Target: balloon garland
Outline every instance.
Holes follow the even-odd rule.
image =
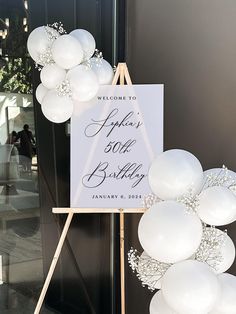
[[[42,111],[46,118],[55,123],[62,123],[69,119],[72,115],[74,106],[82,102],[87,102],[96,96],[100,85],[111,84],[114,73],[113,69],[109,63],[103,59],[101,52],[95,49],[96,45],[94,37],[87,30],[81,29],[76,29],[67,34],[61,23],[55,23],[51,25],[38,27],[31,32],[28,38],[27,47],[30,55],[35,62],[37,67],[40,71],[40,78],[42,83],[36,88],[36,98],[41,105]]]
[[[145,197],[143,203],[147,210],[140,219],[138,230],[139,240],[144,251],[141,255],[132,247],[128,254],[128,261],[130,266],[137,275],[143,286],[147,286],[152,291],[159,289],[154,295],[150,304],[150,314],[231,314],[236,313],[236,277],[225,272],[232,266],[235,258],[235,245],[226,232],[216,228],[236,221],[236,174],[225,167],[207,170],[203,172],[201,164],[195,156],[184,150],[173,149],[159,154],[151,165],[148,176],[150,185],[153,193]]]

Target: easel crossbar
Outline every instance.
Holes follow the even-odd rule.
[[[145,212],[147,210],[144,208],[128,208],[124,209],[110,208],[69,208],[60,208],[56,207],[58,208],[53,208],[52,211],[55,214],[67,214],[71,213],[78,214],[86,214],[91,213],[96,214],[94,213],[101,214],[112,213],[119,214],[123,213],[127,214],[140,213],[140,214]]]

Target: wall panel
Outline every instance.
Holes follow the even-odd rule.
[[[221,167],[223,163],[233,170],[236,170],[236,147],[234,139],[236,132],[236,87],[236,38],[235,34],[236,24],[236,2],[231,0],[201,0],[197,1],[193,0],[131,0],[127,1],[126,58],[132,78],[135,83],[165,83],[165,149],[178,148],[189,150],[199,158],[205,168]],[[152,293],[142,288],[131,271],[127,268],[128,283],[127,284],[128,314],[137,313],[148,313],[148,306]],[[139,247],[137,236],[138,217],[130,216],[127,220],[126,230],[128,237],[126,247],[127,251],[131,245]],[[228,228],[229,233],[236,243],[236,224]],[[236,275],[236,265],[229,271]]]

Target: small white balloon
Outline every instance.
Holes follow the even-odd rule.
[[[173,149],[162,153],[155,158],[150,168],[148,176],[150,186],[153,192],[160,198],[164,200],[174,200],[181,196],[185,194],[191,189],[192,193],[197,194],[202,186],[203,178],[203,172],[202,167],[200,163],[196,157],[190,153],[186,151],[177,149]]]
[[[150,314],[178,314],[168,306],[164,299],[161,291],[159,291],[155,293],[151,301],[150,306]]]
[[[74,29],[70,34],[70,35],[75,37],[80,43],[82,47],[84,58],[83,56],[83,61],[86,61],[91,58],[94,53],[96,45],[95,40],[91,33],[86,30],[82,29]]]
[[[59,96],[55,90],[50,90],[45,96],[42,103],[42,111],[46,118],[51,121],[55,123],[61,123],[66,121],[72,116],[73,110],[73,103],[70,97],[66,96]]]
[[[67,72],[67,77],[70,83],[70,85],[72,92],[72,98],[76,101],[88,101],[92,99],[97,94],[99,87],[99,86],[98,80],[94,72],[88,67],[84,65],[79,65]]]
[[[214,267],[215,259],[211,259],[213,258],[211,256],[208,261],[207,259],[207,264],[212,267],[215,273],[219,274],[224,272],[228,270],[232,265],[235,259],[235,247],[233,242],[229,236],[224,232],[218,229],[214,229],[217,233],[217,237],[222,240],[222,245],[220,245],[216,253],[217,255],[221,257],[220,261],[217,261],[217,263],[216,267]],[[211,228],[207,228],[205,229],[209,229]]]
[[[40,64],[42,64],[43,63],[39,62],[39,58],[40,54],[44,54],[47,50],[47,49],[51,47],[52,43],[53,42],[49,40],[49,36],[48,31],[56,37],[59,37],[59,33],[57,31],[50,27],[46,26],[42,26],[33,30],[30,34],[27,41],[27,48],[29,52],[30,55],[34,61]]]
[[[193,255],[199,246],[201,241],[203,231],[201,221],[195,213],[187,212],[187,208],[183,204],[173,201],[163,201],[154,205],[143,214],[139,223],[138,232],[139,240],[143,248],[149,256],[161,262],[168,263],[174,263],[188,258]]]
[[[83,51],[81,46],[79,42],[73,36],[67,35],[62,35],[53,42],[51,50],[52,50],[52,56],[57,65],[64,69],[70,69],[81,63],[83,59]]]
[[[66,76],[66,70],[60,67],[56,64],[49,64],[45,66],[44,66],[40,73],[40,78],[44,86],[49,89],[54,89],[59,85],[60,85],[65,78]]]
[[[178,313],[191,314],[198,314],[207,313],[212,310],[216,302],[220,295],[220,285],[217,277],[208,265],[204,263],[192,260],[186,260],[173,265],[168,269],[163,278],[162,287],[162,292],[166,303]]]
[[[42,104],[43,99],[46,94],[49,90],[41,83],[42,84],[39,84],[36,90],[36,98],[39,103]]]
[[[91,68],[95,73],[97,75],[98,79],[100,85],[107,85],[111,84],[114,76],[114,72],[112,67],[111,66],[106,60],[98,58],[91,58],[90,60],[90,64]]]
[[[227,273],[223,273],[218,276],[221,288],[221,294],[214,308],[210,313],[211,314],[235,314],[236,312],[236,277],[232,275]]]
[[[228,188],[219,186],[214,186],[206,189],[201,192],[199,196],[199,206],[197,207],[197,211],[200,218],[204,223],[215,226],[219,226],[229,224],[233,222],[236,218],[236,197]]]

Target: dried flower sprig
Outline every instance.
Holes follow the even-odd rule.
[[[148,209],[158,202],[162,201],[155,195],[156,194],[151,193],[147,195],[146,195],[143,197],[142,206],[147,209]]]
[[[221,263],[223,258],[221,252],[222,247],[225,245],[227,231],[223,232],[221,230],[217,229],[213,226],[212,227],[208,227],[204,224],[203,230],[203,234],[200,246],[199,247],[195,254],[195,259],[199,261],[204,262],[206,263],[217,271],[218,269],[219,264]]]
[[[72,97],[72,91],[70,85],[69,80],[65,79],[59,86],[58,85],[56,89],[58,96],[64,97],[62,96],[67,96]]]
[[[160,289],[161,281],[162,278],[165,273],[171,265],[172,264],[163,263],[158,261],[154,259],[149,256],[144,252],[140,255],[136,249],[133,248],[132,247],[128,253],[128,262],[133,271],[141,282],[143,287],[147,285],[148,289],[152,291],[156,289]]]

